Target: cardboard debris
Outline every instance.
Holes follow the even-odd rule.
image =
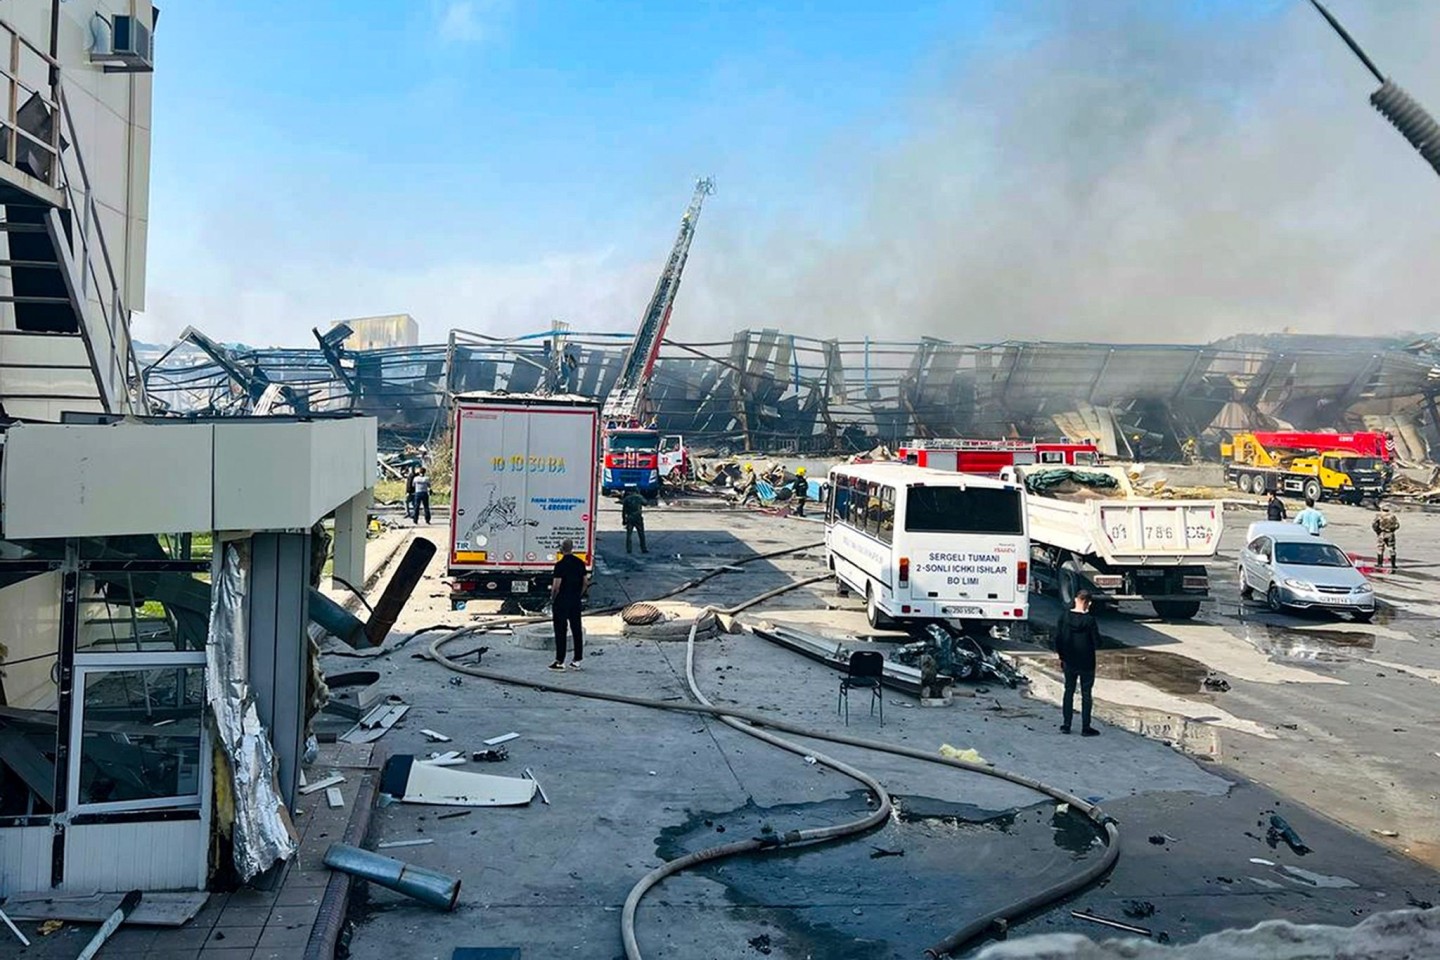
[[[343,808],[345,805],[342,793],[338,787],[333,786],[326,789],[327,804],[331,808]]]
[[[508,742],[519,737],[519,733],[512,732],[484,740],[483,743],[487,746],[494,746]]]
[[[428,729],[422,728],[420,732],[434,742],[451,742],[452,738],[438,732]]]

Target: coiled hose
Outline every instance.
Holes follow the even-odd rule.
[[[1416,101],[1404,90],[1388,78],[1383,81],[1382,86],[1371,95],[1370,102],[1410,143],[1435,170],[1440,174],[1440,124]]]
[[[888,743],[810,728],[747,711],[714,706],[700,693],[693,677],[694,629],[687,643],[687,682],[700,703],[679,703],[570,687],[497,673],[451,660],[440,651],[447,644],[490,629],[488,625],[476,625],[451,632],[432,641],[429,650],[432,660],[455,672],[523,688],[674,712],[716,717],[742,731],[793,752],[802,752],[866,785],[878,798],[877,810],[857,821],[812,831],[793,831],[781,837],[737,841],[693,853],[661,866],[640,879],[627,896],[622,914],[622,935],[628,960],[643,960],[634,931],[637,907],[646,892],[667,876],[700,863],[762,849],[818,842],[871,829],[889,816],[890,796],[874,778],[833,758],[821,756],[758,728],[765,727],[799,736],[893,755],[976,773],[1023,786],[1067,804],[1094,824],[1106,844],[1102,856],[1080,871],[1033,894],[985,913],[926,950],[928,958],[945,958],[987,931],[1005,932],[1009,924],[1050,903],[1086,887],[1112,869],[1119,854],[1119,834],[1114,820],[1093,805],[1060,789],[1019,774]],[[719,612],[732,614],[814,581],[824,576],[786,585]]]

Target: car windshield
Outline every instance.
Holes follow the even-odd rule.
[[[1380,469],[1380,463],[1376,458],[1360,457],[1343,458],[1338,461],[1340,470],[1344,472],[1361,471],[1375,471]]]
[[[1277,563],[1300,566],[1339,567],[1347,567],[1351,565],[1345,553],[1333,545],[1326,543],[1282,542],[1275,546],[1275,559]]]
[[[909,487],[906,509],[905,529],[911,532],[1002,534],[1017,535],[1024,532],[1020,494],[1016,489],[977,488],[966,489],[948,486],[916,486]]]
[[[607,438],[607,449],[614,452],[655,450],[658,446],[658,438],[655,433],[612,433]]]

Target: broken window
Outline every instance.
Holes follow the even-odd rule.
[[[201,762],[203,709],[205,697],[203,662],[195,665],[129,669],[106,666],[78,668],[77,686],[83,694],[76,802],[81,805],[199,798],[203,766]]]
[[[77,653],[203,651],[208,625],[211,586],[192,572],[166,571],[119,571],[87,574],[80,581]]]

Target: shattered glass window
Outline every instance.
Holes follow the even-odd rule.
[[[211,585],[190,572],[124,571],[86,574],[80,581],[77,653],[92,653],[203,651],[208,629]]]
[[[93,804],[198,797],[201,784],[201,726],[205,691],[202,665],[132,669],[84,669],[82,742],[79,763],[78,796],[80,804]]]

